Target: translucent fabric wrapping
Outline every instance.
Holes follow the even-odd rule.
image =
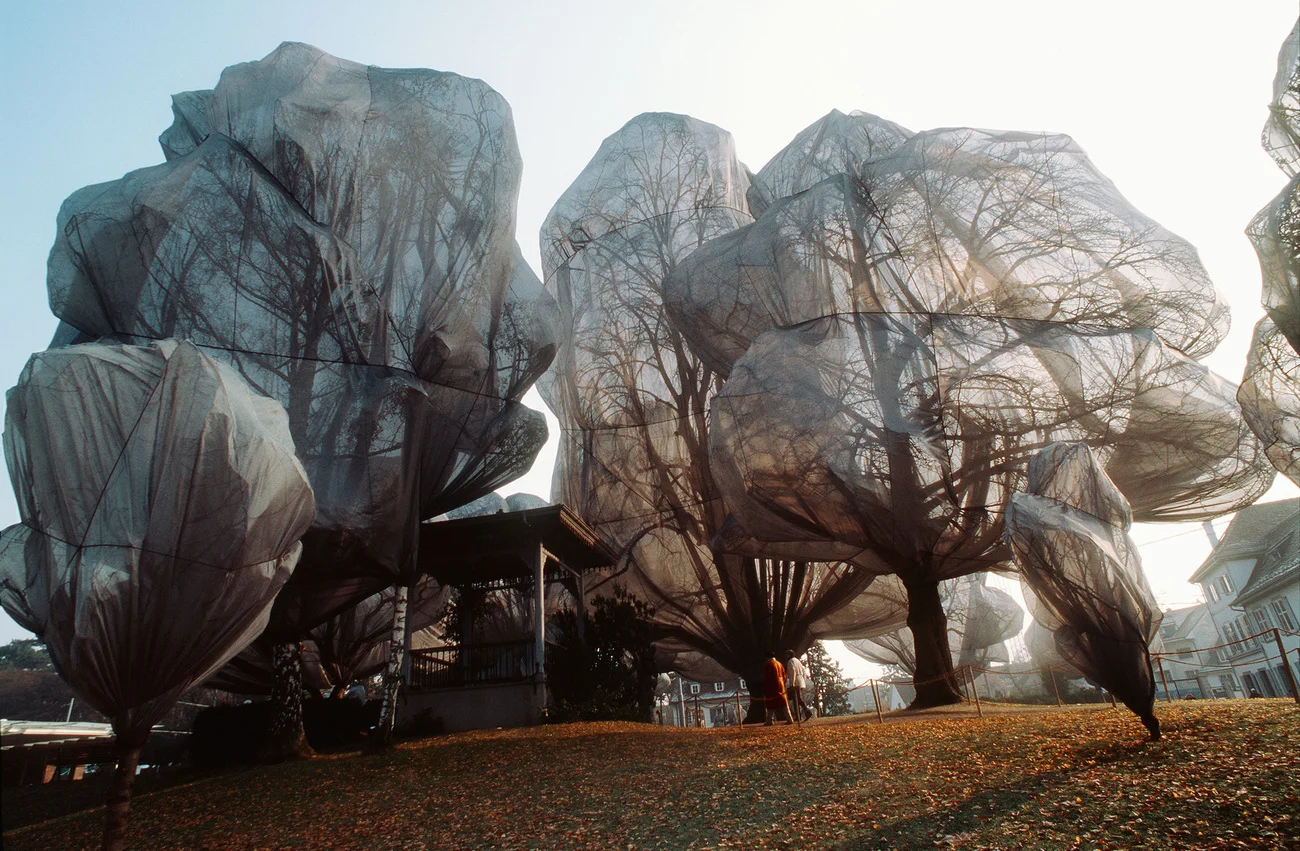
[[[1264,145],[1284,172],[1292,178],[1276,199],[1255,217],[1247,231],[1258,255],[1263,277],[1263,304],[1268,315],[1257,324],[1238,397],[1250,427],[1259,435],[1274,466],[1296,484],[1300,484],[1300,174],[1300,68],[1300,21],[1282,46],[1269,117],[1263,136]]]
[[[1300,175],[1296,175],[1273,201],[1256,215],[1247,230],[1260,262],[1263,279],[1262,303],[1269,317],[1278,330],[1290,343],[1293,348],[1300,352]]]
[[[898,575],[908,590],[910,628],[926,630],[923,679],[952,668],[936,583],[975,572],[1008,568],[1003,516],[1013,495],[1026,487],[1029,460],[1053,441],[1085,442],[1142,520],[1204,520],[1249,504],[1267,489],[1274,474],[1243,419],[1233,386],[1198,363],[1227,333],[1229,312],[1190,245],[1134,209],[1067,136],[958,128],[912,133],[872,115],[832,113],[806,130],[752,179],[763,206],[756,221],[712,238],[674,268],[662,286],[668,314],[704,364],[727,379],[712,401],[709,457],[712,475],[728,511],[716,542],[724,552],[789,559],[840,558],[873,573]],[[955,692],[918,692],[918,700],[930,705],[956,699]]]
[[[761,331],[842,313],[934,314],[1048,321],[1095,328],[1143,328],[1155,331],[1165,343],[1194,358],[1211,352],[1228,330],[1228,309],[1188,244],[1133,209],[1068,136],[960,129],[919,132],[877,158],[852,164],[852,170],[809,185],[785,174],[797,168],[788,147],[754,178],[761,185],[787,185],[795,194],[772,200],[755,223],[714,240],[678,267],[664,287],[671,314],[707,363],[722,373]],[[802,139],[814,131],[823,146],[837,145],[836,132],[849,132],[832,112],[790,146],[801,151]]]
[[[1288,176],[1294,176],[1300,172],[1300,21],[1296,22],[1279,51],[1278,68],[1273,85],[1272,98],[1269,107],[1270,115],[1262,134],[1263,146]]]
[[[1023,623],[1024,613],[1017,602],[1006,592],[984,585],[984,574],[973,574],[944,583],[940,591],[947,618],[948,640],[954,656],[953,666],[973,665],[982,667],[992,663],[1010,661],[1005,642],[1019,634]],[[845,647],[862,658],[878,664],[897,667],[915,677],[917,667],[915,642],[909,629],[897,629],[870,638],[845,640]]]
[[[746,200],[748,173],[736,157],[729,133],[687,116],[651,112],[637,117],[609,138],[551,211],[543,227],[541,245],[547,286],[556,294],[568,333],[542,394],[563,425],[552,497],[573,507],[625,556],[634,590],[653,604],[664,637],[659,647],[661,664],[680,666],[702,653],[733,672],[762,664],[764,647],[806,649],[818,621],[854,600],[871,583],[871,575],[847,565],[782,562],[728,555],[716,559],[710,547],[725,514],[708,460],[709,403],[720,383],[718,375],[690,349],[665,312],[662,285],[675,268],[701,245],[750,221]]]
[[[341,688],[381,672],[388,661],[394,613],[395,588],[389,588],[363,600],[312,629],[303,643],[300,663],[304,687],[314,690]],[[264,636],[232,659],[203,684],[208,687],[241,694],[265,696],[271,694],[275,674],[273,660],[273,639]],[[442,614],[448,599],[448,589],[426,576],[414,585],[408,598],[407,616],[413,633],[428,628]]]
[[[1132,494],[1145,519],[1192,519],[1221,513],[1256,499],[1272,479],[1259,446],[1241,420],[1231,386],[1146,333],[1120,332],[1084,336],[1050,323],[1002,322],[973,317],[900,317],[860,314],[834,317],[763,334],[737,363],[713,404],[712,469],[731,510],[728,545],[747,552],[769,548],[793,558],[822,554],[838,545],[837,555],[879,572],[920,572],[940,580],[990,568],[1007,557],[1001,546],[1001,515],[1009,495],[1023,487],[1026,464],[1048,434],[1095,442],[1120,486]]]
[[[1027,492],[1013,496],[1007,513],[1006,534],[1027,589],[1026,597],[1036,621],[1054,632],[1056,646],[1061,655],[1092,681],[1109,690],[1144,721],[1157,738],[1160,730],[1153,713],[1154,683],[1148,647],[1157,632],[1162,616],[1140,566],[1136,547],[1126,533],[1133,519],[1126,501],[1086,445],[1057,443],[1048,446],[1030,462]]]
[[[7,400],[5,451],[23,522],[0,536],[0,602],[13,618],[43,639],[60,674],[86,702],[113,719],[119,738],[138,743],[181,693],[200,682],[264,629],[274,598],[289,577],[302,548],[298,542],[314,515],[312,492],[295,452],[283,407],[252,392],[238,375],[187,343],[166,341],[146,346],[81,345],[34,354]]]
[[[671,315],[703,359],[730,378],[713,405],[712,460],[730,511],[728,549],[769,549],[793,558],[849,544],[863,554],[835,553],[865,563],[922,564],[929,577],[943,579],[1000,562],[1000,508],[1023,481],[1024,465],[1047,438],[1082,439],[1098,446],[1141,520],[1210,517],[1254,501],[1271,479],[1258,444],[1244,428],[1231,386],[1190,359],[1214,347],[1228,326],[1226,309],[1188,245],[1132,209],[1068,137],[952,129],[916,134],[881,155],[770,204],[756,222],[713,239],[678,266],[663,287]],[[844,118],[834,113],[803,134],[829,147]],[[788,148],[754,179],[773,186],[767,171],[794,172]]]
[[[860,111],[854,111],[847,115],[833,109],[829,114],[797,135],[794,140],[773,157],[758,175],[754,175],[747,196],[752,214],[761,215],[775,201],[796,195],[826,179],[846,175],[861,179],[864,164],[888,155],[901,148],[913,132],[888,120]]]
[[[1237,394],[1247,423],[1264,445],[1266,454],[1276,469],[1296,484],[1300,486],[1300,354],[1278,330],[1270,318],[1264,317],[1256,326],[1242,382]]]
[[[520,161],[508,104],[482,81],[421,69],[383,69],[340,60],[307,45],[285,43],[263,60],[229,67],[213,90],[182,93],[173,99],[174,123],[159,137],[168,162],[75,193],[64,203],[48,268],[51,309],[65,323],[57,340],[185,338],[233,366],[256,390],[279,400],[317,496],[318,516],[306,538],[302,565],[277,606],[276,622],[287,634],[312,625],[410,574],[417,522],[480,496],[525,472],[547,437],[544,419],[518,402],[555,355],[557,307],[520,255],[513,239]]]

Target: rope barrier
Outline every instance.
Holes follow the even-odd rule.
[[[1282,635],[1300,638],[1300,633],[1282,628],[1273,628],[1236,640],[1203,648],[1194,648],[1177,652],[1163,651],[1151,654],[1153,670],[1160,678],[1167,702],[1173,702],[1179,682],[1196,682],[1198,692],[1205,689],[1200,677],[1216,676],[1238,668],[1265,668],[1279,662],[1296,703],[1300,705],[1300,687],[1291,668],[1289,655],[1281,640]],[[1018,670],[995,669],[972,663],[955,667],[951,672],[921,680],[901,678],[871,678],[845,689],[845,694],[870,689],[873,708],[879,724],[883,724],[883,686],[924,686],[947,680],[959,692],[963,703],[973,704],[979,717],[984,717],[983,704],[987,699],[997,703],[997,697],[982,698],[978,691],[978,677],[1013,677],[1050,675],[1056,705],[1065,706],[1056,677],[1064,672],[1070,680],[1084,676],[1066,666],[1054,665]],[[1246,651],[1261,654],[1248,662],[1224,660],[1207,664],[1197,660],[1182,659],[1177,657],[1234,647],[1243,644],[1250,644]],[[697,702],[709,708],[734,702],[737,715],[742,721],[741,696],[738,692],[728,696],[710,697],[702,695],[696,697]],[[1165,665],[1197,668],[1197,676],[1176,676],[1173,671],[1166,672]],[[1117,705],[1114,696],[1107,690],[1101,689],[1113,709]],[[1272,650],[1261,639],[1272,638],[1278,649]],[[1296,664],[1300,670],[1300,648],[1295,648]],[[1175,685],[1171,691],[1170,680]]]

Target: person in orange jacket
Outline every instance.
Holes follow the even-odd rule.
[[[769,726],[773,724],[774,713],[781,712],[789,726],[794,723],[787,700],[785,685],[785,668],[772,652],[768,652],[763,674],[765,718],[765,725]]]

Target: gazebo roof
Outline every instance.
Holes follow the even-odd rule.
[[[531,554],[539,544],[552,556],[571,569],[584,572],[614,565],[618,555],[577,515],[563,504],[421,524],[419,558],[421,572],[432,575],[442,584],[453,585],[527,577],[531,575]]]

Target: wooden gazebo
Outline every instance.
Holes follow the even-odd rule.
[[[509,589],[527,590],[530,598],[532,637],[525,641],[472,643],[468,627],[461,642],[411,652],[407,694],[399,714],[399,724],[422,715],[429,720],[437,719],[446,731],[529,725],[543,720],[548,700],[546,685],[546,588],[552,583],[563,583],[576,599],[579,629],[583,621],[589,574],[612,566],[618,556],[579,516],[562,504],[423,524],[419,543],[420,571],[461,592]]]

